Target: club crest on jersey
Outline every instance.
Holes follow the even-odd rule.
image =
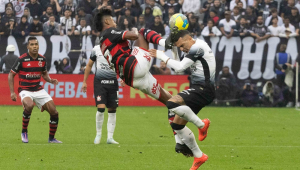
[[[40,60],[38,64],[40,68],[41,66],[42,68],[42,62]]]
[[[98,95],[97,97],[97,101],[101,101],[101,96]]]

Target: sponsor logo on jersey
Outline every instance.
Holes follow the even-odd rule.
[[[34,74],[36,73],[33,74],[29,73],[31,74],[26,74],[26,78],[40,78],[42,76],[39,74]]]
[[[97,101],[101,101],[101,96],[98,95],[97,97]]]
[[[112,29],[111,34],[121,34],[123,32],[121,31],[117,31],[113,30]]]
[[[26,59],[23,60],[25,61],[30,61],[30,59],[28,58]]]

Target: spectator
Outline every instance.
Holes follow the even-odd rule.
[[[44,23],[48,21],[50,16],[53,15],[55,16],[53,17],[55,17],[55,21],[58,22],[59,22],[59,18],[54,15],[54,12],[53,14],[53,10],[52,6],[49,5],[46,9],[46,13],[45,14],[41,16],[40,20],[43,24]]]
[[[117,20],[119,20],[119,16],[121,11],[125,5],[125,1],[123,0],[116,0],[113,4],[114,12],[117,18]]]
[[[145,9],[145,13],[144,16],[146,24],[146,28],[149,28],[154,21],[154,18],[152,10],[150,7],[146,7]]]
[[[132,3],[131,8],[137,16],[140,16],[142,13],[143,12],[139,2],[136,0],[132,0]]]
[[[136,11],[132,9],[132,0],[126,0],[125,4],[125,8],[124,8],[121,10],[119,19],[126,15],[126,13],[125,15],[126,11],[129,11],[129,15],[128,14],[127,12],[127,16],[131,16],[133,17],[134,21],[132,24],[135,25],[136,21],[137,23],[137,18],[139,15],[140,14],[136,13]],[[128,21],[130,22],[129,19]]]
[[[124,27],[125,25],[126,22],[126,26],[127,24],[129,30],[131,30],[131,28],[135,26],[135,21],[134,17],[130,15],[131,13],[129,9],[126,9],[125,11],[125,15],[121,17],[120,18],[119,25],[118,23],[119,28],[126,28]],[[127,19],[126,20],[126,21],[123,20]]]
[[[88,25],[87,24],[85,19],[83,17],[80,21],[80,25],[77,26],[75,30],[74,35],[82,35],[82,36],[86,35],[90,35],[91,33],[91,27]]]
[[[49,20],[43,24],[43,35],[60,35],[60,27],[59,23],[55,22],[55,17],[54,15],[50,15],[49,18]]]
[[[1,18],[2,17],[0,14],[0,36],[5,34],[5,28],[6,30],[5,25],[4,23],[3,25]]]
[[[190,22],[188,27],[187,29],[190,33],[192,37],[194,37],[199,36],[201,32],[200,30],[199,23],[198,25],[197,20],[195,16],[192,16],[189,22]]]
[[[224,8],[225,11],[223,12],[228,11],[229,11],[229,7],[230,5],[228,1],[229,0],[223,0],[219,1],[221,2],[221,7]]]
[[[280,17],[283,12],[285,7],[288,6],[288,1],[286,0],[281,0],[279,8],[279,11]]]
[[[271,25],[273,25],[272,20],[274,19],[272,18],[277,18],[277,25],[279,26],[283,25],[283,21],[281,17],[279,16],[276,8],[272,8],[274,9],[271,9],[271,15],[268,17],[267,18],[265,21],[265,26],[267,26],[267,27]]]
[[[250,6],[249,8],[249,5],[246,9],[246,13],[244,17],[246,20],[247,24],[251,26],[256,23],[256,18],[257,20],[256,15],[254,12],[254,8]]]
[[[140,14],[137,24],[137,29],[140,30],[141,28],[145,28],[145,19],[143,13],[141,16]]]
[[[75,18],[76,14],[76,10],[74,9],[77,9],[77,5],[75,4],[73,0],[64,0],[64,2],[60,4],[61,8],[60,16],[64,16],[65,15],[65,11],[68,10],[71,12],[71,17],[74,18]],[[76,3],[76,0],[75,1]]]
[[[222,74],[220,74],[217,78],[216,82],[217,88],[216,95],[218,100],[223,100],[234,99],[236,94],[237,85],[235,76],[229,72],[229,68],[228,66],[224,66],[222,69]]]
[[[225,19],[220,20],[219,25],[221,31],[223,35],[227,37],[228,39],[231,38],[234,32],[234,30],[236,27],[236,23],[235,21],[230,19],[231,18],[231,14],[230,11],[225,11]]]
[[[254,104],[258,104],[259,99],[258,94],[253,88],[250,83],[245,83],[244,88],[243,86],[243,90],[241,94],[241,98],[240,98],[243,105],[243,106],[250,107],[256,105]]]
[[[262,14],[261,8],[261,4],[260,4],[259,0],[254,0],[253,3],[253,10],[256,15],[257,16],[261,16]]]
[[[8,24],[6,26],[5,33],[4,34],[8,36],[11,35],[15,35],[16,31],[16,28],[17,24],[14,19],[10,19]]]
[[[266,26],[264,25],[262,16],[259,16],[257,19],[257,24],[253,25],[250,31],[251,36],[256,37],[256,41],[259,42],[266,39],[270,37],[270,32]]]
[[[149,0],[149,6],[151,9],[153,13],[152,14],[153,16],[157,16],[158,14],[158,16],[162,16],[162,12],[160,8],[159,7],[155,5],[155,1],[153,0]],[[145,11],[142,13],[145,14]],[[145,9],[146,11],[146,8]]]
[[[42,16],[43,14],[43,9],[41,5],[36,1],[38,0],[30,0],[30,4],[29,2],[25,7],[29,8],[31,16]]]
[[[236,27],[236,29],[234,33],[234,36],[242,36],[240,37],[248,36],[250,35],[249,30],[249,28],[246,20],[243,16],[240,20],[240,22]]]
[[[262,17],[263,15],[263,20],[265,21],[268,16],[269,18],[269,16],[271,9],[275,8],[276,10],[277,8],[276,4],[272,3],[271,4],[271,0],[264,0],[264,2],[262,6],[261,5],[261,9],[263,13]]]
[[[214,0],[213,4],[214,5],[210,7],[210,11],[215,11],[218,17],[223,19],[224,18],[224,14],[225,10],[224,6],[221,6],[221,4],[220,0]]]
[[[42,23],[39,22],[39,18],[38,16],[34,16],[33,21],[34,22],[29,25],[29,35],[39,36],[43,35],[43,27]]]
[[[163,19],[165,24],[168,25],[169,25],[169,21],[173,14],[174,16],[175,13],[174,8],[169,8],[168,11],[168,15],[166,15],[166,12],[163,16],[165,17]]]
[[[118,26],[121,30],[125,30],[130,31],[133,26],[131,23],[131,22],[128,21],[127,18],[122,18],[124,19],[120,20],[120,24],[119,22]]]
[[[282,19],[283,18],[291,16],[291,11],[294,6],[295,8],[295,0],[288,0],[288,2],[287,6],[283,8],[283,10],[281,14]]]
[[[236,5],[236,7],[234,7],[233,11],[233,15],[231,16],[231,20],[233,20],[237,23],[235,24],[238,24],[240,19],[242,16],[241,17],[239,9]]]
[[[292,60],[290,54],[286,53],[286,46],[285,44],[281,44],[280,47],[280,51],[277,53],[276,54],[274,62],[276,77],[276,84],[282,89],[285,85],[285,81],[284,83],[285,78],[285,74],[286,64],[287,63],[291,64]]]
[[[76,22],[75,18],[72,18],[71,15],[71,10],[67,9],[66,11],[65,9],[65,14],[64,16],[60,18],[61,30],[61,35],[69,35],[69,36],[73,34],[75,29],[76,23]]]
[[[217,12],[213,10],[211,10],[209,14],[210,16],[210,20],[211,18],[214,22],[214,23],[218,24],[219,20],[219,16],[217,16]]]
[[[188,13],[192,12],[196,14],[197,15],[199,15],[199,13],[201,6],[201,1],[197,0],[185,0],[182,5],[182,12],[184,13]]]
[[[92,24],[93,26],[93,16],[91,14],[87,14],[84,12],[84,8],[78,8],[77,13],[76,19],[76,23],[80,23],[80,19],[83,18],[85,18],[86,24],[87,25],[91,26]]]
[[[161,61],[160,66],[159,68],[157,65],[155,65],[151,66],[155,69],[154,70],[153,74],[167,75],[171,75],[171,71],[170,68],[169,69],[164,61]]]
[[[2,23],[6,25],[6,27],[9,23],[10,19],[14,19],[15,21],[15,16],[13,14],[12,8],[11,7],[7,7],[5,11],[5,13],[2,17]]]
[[[246,13],[246,9],[243,8],[243,2],[239,1],[241,2],[238,2],[237,6],[239,10],[239,14],[241,15],[245,15]]]
[[[292,7],[290,19],[290,23],[297,28],[299,27],[300,18],[298,9],[295,7],[293,9]]]
[[[27,20],[27,16],[23,15],[21,18],[21,20],[20,25],[19,23],[16,29],[16,36],[23,37],[27,36],[28,34],[29,36],[29,29],[28,31],[29,24]]]
[[[27,18],[28,23],[31,24],[33,22],[33,18],[30,13],[30,9],[26,7],[24,9],[24,14]]]
[[[165,32],[164,25],[162,24],[161,17],[159,16],[155,16],[155,20],[154,22],[150,27],[150,29],[155,31],[162,36],[166,35],[165,34]]]
[[[211,37],[220,36],[222,35],[221,31],[215,26],[213,25],[215,25],[213,20],[208,20],[206,28],[205,26],[203,30],[202,29],[201,35],[205,37],[207,36]]]
[[[184,3],[184,0],[178,0],[178,2],[177,4],[175,0],[168,0],[169,2],[170,3],[166,3],[164,0],[160,0],[160,3],[163,7],[166,15],[168,15],[168,9],[170,8],[174,8],[175,13],[179,13],[183,3]]]
[[[298,36],[298,34],[296,32],[295,27],[291,24],[290,23],[289,19],[287,16],[284,20],[284,25],[281,26],[281,34],[280,32],[279,37],[284,37],[286,38]]]
[[[200,11],[200,13],[204,14],[203,23],[205,26],[209,17],[209,15],[210,7],[213,6],[213,0],[208,0],[204,2],[202,7]]]
[[[272,25],[268,26],[269,31],[270,29],[271,36],[279,36],[279,35],[281,32],[282,27],[278,26],[277,22],[278,24],[278,18],[274,17],[273,19],[272,17]]]
[[[52,8],[52,12],[56,19],[58,16],[58,15],[61,11],[61,7],[58,1],[56,0],[51,0],[47,3],[45,3],[43,10],[46,11],[47,11],[47,9],[50,5]],[[41,2],[43,2],[42,0]]]
[[[73,69],[69,62],[69,58],[67,57],[65,57],[62,61],[60,66],[60,70],[62,73],[63,74],[72,74],[73,70]]]
[[[18,56],[14,55],[15,47],[14,45],[8,45],[6,49],[6,51],[9,53],[5,55],[1,58],[0,67],[0,72],[4,71],[2,72],[4,73],[9,73],[16,60],[16,59],[20,58]],[[4,63],[5,65],[5,66],[4,70],[2,70]]]
[[[92,32],[91,32],[93,36],[96,36],[97,37],[95,41],[97,41],[97,43],[94,43],[99,45],[100,42],[99,36],[100,36],[100,32],[96,30],[94,27],[94,25],[92,25]],[[97,40],[98,39],[98,40]],[[99,41],[99,42],[98,42]]]
[[[80,70],[78,74],[84,74],[86,66],[86,63],[82,63],[80,67]]]
[[[230,5],[230,10],[232,11],[234,7],[238,5],[238,1],[239,3],[241,1],[243,4],[243,9],[246,9],[246,1],[244,0],[231,0]]]
[[[281,90],[278,86],[274,84],[270,81],[267,81],[264,86],[263,89],[263,102],[264,106],[274,107],[279,106],[279,107],[284,106],[283,100],[283,96]]]
[[[6,4],[11,1],[7,0],[1,0],[0,3],[0,16],[3,16],[5,13],[5,4]]]
[[[93,9],[96,8],[97,5],[96,4],[95,0],[81,0],[79,3],[79,7],[83,7],[84,8],[84,12],[87,14],[92,14]]]

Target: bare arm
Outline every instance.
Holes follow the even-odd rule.
[[[47,82],[51,83],[52,84],[56,84],[54,85],[58,84],[58,80],[56,79],[51,79],[49,75],[48,71],[43,71],[42,74],[42,78]]]
[[[224,30],[224,27],[220,27],[220,29],[223,35],[227,35],[226,34]]]
[[[58,13],[61,12],[61,8],[57,0],[54,0],[56,4],[56,9]]]
[[[123,39],[132,40],[137,40],[138,38],[138,32],[136,31],[127,31],[125,34]]]
[[[14,78],[16,74],[17,73],[10,72],[8,76],[8,80],[11,96],[11,98],[14,102],[15,100],[16,102],[17,96],[14,91]]]
[[[86,66],[84,74],[84,78],[81,90],[84,92],[88,91],[87,90],[87,83],[86,82],[91,71],[92,67],[94,63],[95,62],[90,59],[87,65]]]

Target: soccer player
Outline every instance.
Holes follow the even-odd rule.
[[[209,119],[205,119],[201,120],[196,114],[204,107],[212,102],[215,97],[214,78],[215,80],[215,68],[216,66],[215,57],[207,43],[205,41],[198,39],[193,39],[187,30],[183,30],[175,34],[172,42],[182,51],[186,53],[186,55],[181,62],[169,58],[164,52],[153,49],[150,50],[151,57],[159,58],[176,71],[180,72],[190,67],[191,69],[191,82],[190,89],[183,91],[169,99],[166,105],[170,111],[176,114],[172,124],[171,125],[177,134],[188,147],[192,150],[194,157],[193,165],[190,170],[196,170],[209,158],[199,148],[196,142],[193,132],[186,126],[187,122],[191,122],[198,127],[199,133],[199,140],[202,141],[206,138],[208,129],[210,123]]]
[[[161,102],[165,104],[172,96],[158,84],[157,80],[153,77],[149,70],[151,66],[151,59],[150,55],[148,51],[149,47],[149,42],[156,44],[160,44],[161,46],[165,46],[165,39],[162,39],[162,37],[154,31],[147,29],[142,29],[138,32],[135,28],[131,31],[120,30],[116,28],[116,24],[113,19],[111,11],[108,9],[102,8],[99,13],[95,16],[94,21],[95,27],[97,31],[101,32],[100,37],[101,50],[105,58],[109,64],[113,64],[115,71],[126,84],[132,87],[136,88],[140,90],[144,93],[149,95]],[[182,153],[185,155],[189,155],[191,152],[189,148],[185,146],[179,137],[175,134],[176,145],[175,152]],[[127,40],[135,40],[133,49],[131,49]],[[175,116],[169,115],[169,121],[171,122]]]
[[[97,133],[93,144],[99,144],[101,140],[102,131],[102,127],[104,119],[104,115],[105,107],[109,108],[108,109],[107,135],[107,144],[120,144],[114,140],[113,136],[116,124],[116,109],[118,106],[118,88],[119,90],[118,82],[116,77],[116,73],[112,69],[105,58],[104,58],[99,45],[96,45],[93,49],[88,63],[85,70],[83,83],[82,87],[82,91],[85,92],[87,91],[87,84],[86,82],[89,75],[94,62],[96,62],[96,73],[94,79],[94,96],[96,104],[97,109],[96,118],[96,129]]]
[[[48,143],[63,143],[54,137],[57,130],[59,118],[58,116],[58,112],[54,103],[51,97],[43,88],[40,84],[40,78],[42,77],[45,81],[55,85],[59,83],[57,79],[51,79],[47,71],[46,59],[43,55],[38,54],[39,46],[38,40],[34,37],[28,37],[27,43],[28,53],[25,53],[18,58],[14,64],[9,74],[8,79],[12,101],[17,101],[17,96],[14,91],[14,78],[16,74],[19,74],[19,86],[18,90],[24,110],[23,113],[23,124],[21,136],[23,143],[28,143],[28,133],[27,129],[33,108],[35,103],[42,113],[45,109],[50,115],[50,120],[49,125],[50,127]]]

